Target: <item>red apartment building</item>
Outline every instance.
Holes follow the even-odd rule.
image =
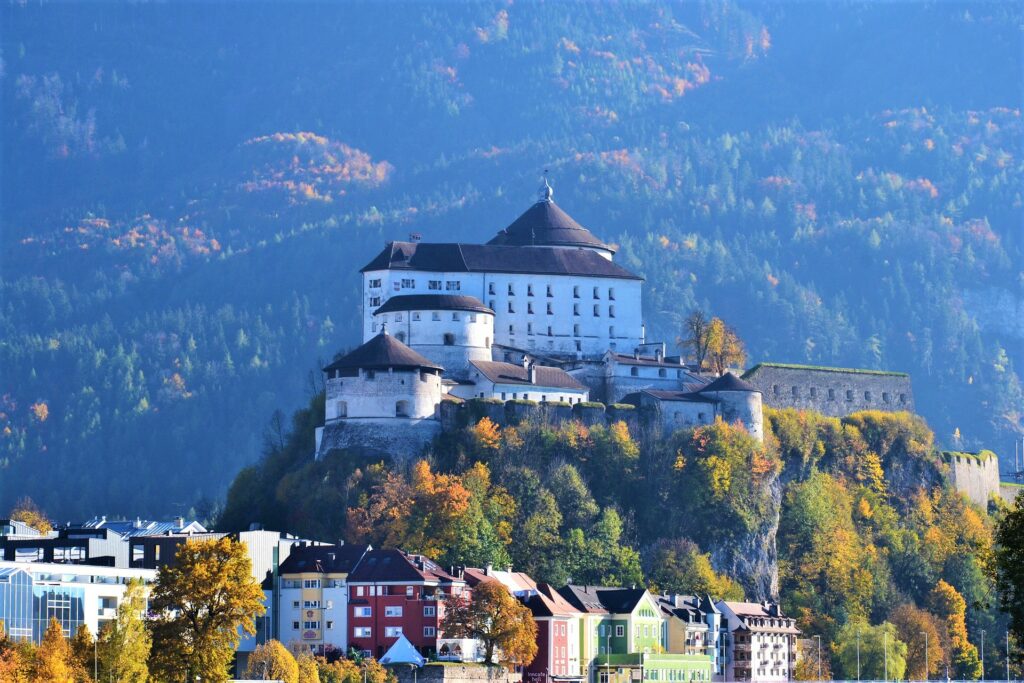
[[[451,596],[461,595],[467,590],[465,581],[453,576],[429,559],[419,555],[410,555],[394,548],[368,551],[347,579],[349,646],[379,659],[402,634],[424,655],[428,656],[435,653],[439,627],[444,615],[444,600]]]

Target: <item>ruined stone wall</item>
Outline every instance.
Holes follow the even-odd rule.
[[[1000,494],[999,466],[997,456],[991,451],[984,450],[979,453],[943,452],[943,456],[950,468],[950,479],[953,485],[978,505],[986,507],[990,498]]]
[[[910,377],[902,373],[762,363],[748,371],[741,377],[761,391],[764,405],[774,408],[793,408],[813,410],[826,415],[841,417],[862,410],[904,411],[914,412],[914,405]]]

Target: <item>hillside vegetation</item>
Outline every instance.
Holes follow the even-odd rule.
[[[991,511],[978,508],[948,485],[948,469],[924,421],[905,413],[862,412],[840,419],[794,410],[768,411],[766,444],[761,445],[740,427],[720,422],[660,439],[634,438],[624,423],[588,428],[574,421],[555,426],[527,423],[501,428],[485,418],[438,439],[423,460],[406,463],[373,462],[340,450],[312,463],[306,455],[323,398],[294,415],[292,430],[254,466],[242,470],[231,487],[219,525],[240,530],[255,522],[318,538],[339,538],[426,553],[444,564],[512,566],[544,581],[648,586],[656,590],[759,600],[777,595],[805,633],[821,635],[833,647],[832,670],[849,678],[856,674],[840,651],[852,630],[891,623],[896,638],[913,645],[908,663],[912,676],[923,676],[924,658],[915,654],[921,629],[934,629],[932,675],[948,660],[952,676],[970,678],[978,673],[980,632],[1003,633],[1007,616],[997,610],[990,564],[994,523],[1004,508],[994,501]],[[1000,655],[989,649],[992,667]]]
[[[355,2],[317,8],[6,3],[0,10],[0,92],[4,103],[0,267],[0,509],[27,493],[59,518],[103,514],[163,514],[210,507],[240,467],[255,461],[283,412],[318,393],[320,361],[358,342],[359,269],[391,238],[485,241],[529,206],[542,169],[550,169],[558,203],[600,236],[619,245],[618,261],[645,277],[644,311],[649,339],[675,340],[682,316],[697,305],[731,322],[748,345],[750,359],[901,370],[913,375],[916,404],[946,448],[1009,450],[1022,429],[1021,229],[1020,11],[1016,4],[785,3],[777,7],[728,3],[419,3],[395,13],[380,4]]]

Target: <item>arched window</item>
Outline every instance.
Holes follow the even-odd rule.
[[[409,401],[405,400],[401,400],[396,402],[395,413],[396,417],[410,417],[410,410]]]

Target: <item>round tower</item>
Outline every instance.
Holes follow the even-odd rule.
[[[475,297],[459,295],[426,294],[393,296],[374,312],[372,331],[380,330],[385,326],[394,337],[445,370],[446,376],[457,379],[467,377],[469,362],[473,360],[491,360],[491,347],[494,336],[494,312]]]
[[[389,421],[432,419],[442,396],[441,374],[443,367],[418,353],[382,329],[380,333],[353,351],[325,367],[326,385],[325,421],[328,425],[336,421],[364,420]]]
[[[763,425],[762,396],[760,391],[752,385],[740,379],[730,372],[726,373],[697,392],[702,396],[718,401],[718,413],[725,422],[741,422],[749,433],[760,441],[764,439]]]

